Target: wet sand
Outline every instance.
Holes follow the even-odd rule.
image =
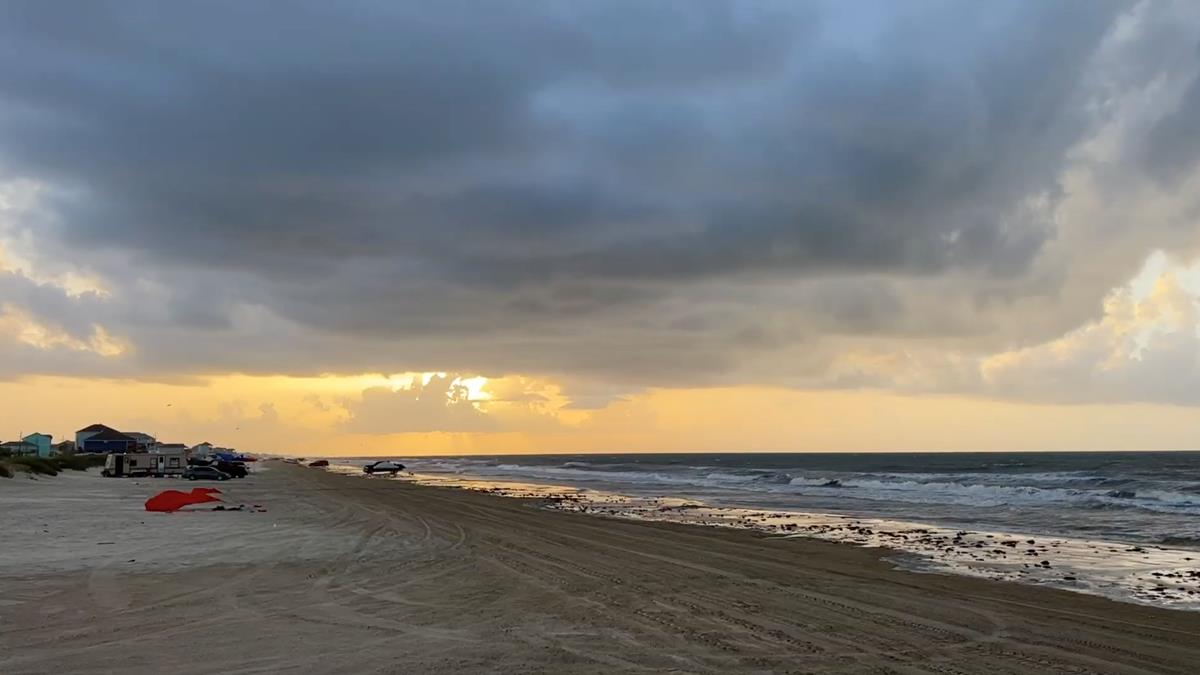
[[[235,673],[612,672],[977,673],[1195,673],[1200,667],[1200,613],[1158,609],[1046,588],[896,570],[880,550],[729,529],[611,519],[539,508],[534,503],[473,492],[335,475],[318,470],[273,463],[266,472],[222,486],[228,503],[261,504],[267,511],[143,514],[140,501],[175,481],[101,479],[94,475],[0,482],[0,673]]]

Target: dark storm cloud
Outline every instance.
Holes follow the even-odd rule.
[[[640,380],[727,365],[730,343],[750,344],[746,324],[755,307],[716,306],[698,287],[868,274],[921,277],[949,273],[1004,279],[1021,273],[1054,233],[1052,223],[1021,215],[1021,201],[1044,193],[1054,198],[1067,151],[1087,131],[1077,82],[1123,3],[1073,2],[811,4],[786,2],[521,2],[419,3],[0,3],[0,173],[50,184],[57,225],[37,233],[66,253],[99,253],[80,259],[132,294],[133,278],[150,277],[169,297],[165,309],[128,308],[124,317],[151,337],[137,353],[160,368],[200,357],[244,368],[369,367],[484,371],[542,364],[563,371],[636,373]],[[315,335],[303,351],[344,350],[314,359],[286,350],[243,361],[158,337],[178,325],[233,331],[232,307],[256,307]],[[886,333],[901,299],[865,296],[830,309],[828,297],[809,306],[822,329]],[[695,299],[688,309],[655,317],[653,304]]]
[[[1172,182],[1188,170],[1193,168],[1200,159],[1200,76],[1196,76],[1184,92],[1177,109],[1160,120],[1150,132],[1146,149],[1146,157],[1151,171],[1161,180]],[[1200,60],[1200,45],[1195,56]]]

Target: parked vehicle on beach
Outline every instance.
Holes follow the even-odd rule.
[[[211,466],[189,466],[184,472],[181,477],[188,480],[212,480],[223,481],[231,479],[230,475]]]
[[[214,465],[217,470],[228,474],[234,478],[244,478],[250,473],[245,465],[239,462],[217,461]]]
[[[368,464],[363,467],[363,472],[369,474],[384,473],[388,473],[393,476],[404,469],[404,465],[392,461],[385,460],[378,461]]]
[[[106,457],[104,467],[100,474],[107,477],[145,477],[152,476],[159,477],[180,475],[185,471],[186,461],[182,452],[160,452],[144,453],[111,453]]]
[[[221,460],[217,460],[198,458],[192,458],[188,460],[188,465],[194,467],[211,467],[229,475],[232,478],[245,478],[249,473],[249,469],[243,464],[239,462],[232,462]]]

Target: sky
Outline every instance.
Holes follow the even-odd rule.
[[[190,444],[206,441],[253,451],[323,455],[584,452],[1200,449],[1200,4],[1165,1],[838,2],[458,0],[434,2],[8,2],[0,3],[0,437],[40,431],[64,438],[94,421]]]

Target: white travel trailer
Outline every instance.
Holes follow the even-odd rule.
[[[112,477],[135,476],[153,476],[160,477],[181,475],[187,467],[186,455],[184,450],[162,450],[155,452],[123,453],[115,453],[108,455],[102,475]]]

